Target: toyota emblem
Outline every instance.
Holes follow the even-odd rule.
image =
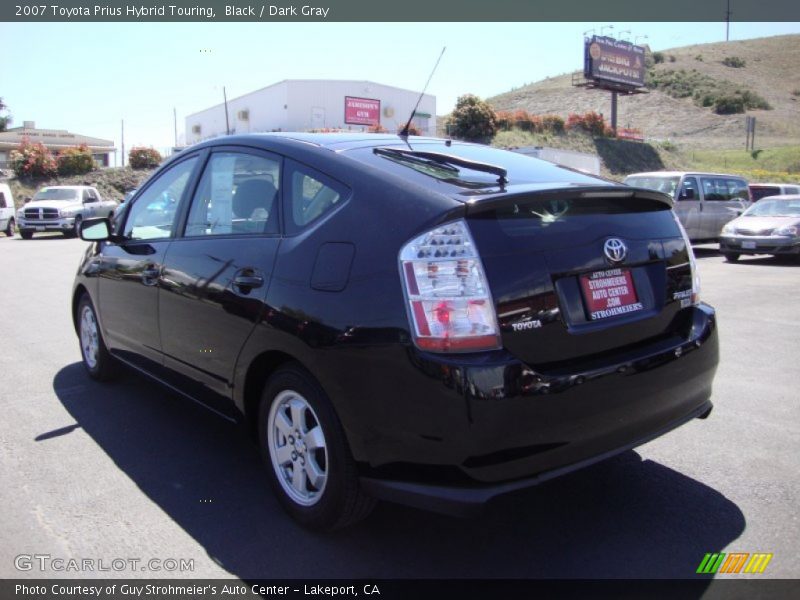
[[[610,238],[605,241],[603,249],[606,257],[611,263],[620,263],[627,257],[627,248],[624,242],[618,238]]]

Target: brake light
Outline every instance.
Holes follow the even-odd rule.
[[[673,211],[673,216],[677,225],[678,225],[686,246],[689,259],[692,285],[691,305],[697,305],[700,301],[700,282],[696,260],[689,237],[680,221],[675,213]]]
[[[476,248],[465,222],[460,220],[433,229],[408,242],[400,251],[400,265],[414,342],[420,349],[438,352],[467,352],[500,348],[500,339],[496,316],[485,273]]]

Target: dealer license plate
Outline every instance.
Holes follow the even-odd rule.
[[[746,240],[741,243],[743,249],[756,249],[757,245],[755,241],[750,241]]]
[[[591,320],[597,320],[642,310],[643,306],[638,300],[630,270],[619,268],[602,270],[580,276],[580,282],[588,314]]]

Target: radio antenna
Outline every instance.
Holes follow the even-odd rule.
[[[407,138],[409,134],[409,129],[418,107],[433,76],[446,49],[446,45],[442,50],[431,72],[412,112],[407,122],[398,135]]]

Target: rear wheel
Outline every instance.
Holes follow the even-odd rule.
[[[6,227],[5,233],[7,237],[12,237],[14,236],[15,226],[15,222],[13,218],[10,218],[7,224],[7,229]]]
[[[739,260],[740,254],[738,253],[724,253],[724,257],[727,262],[736,262]]]
[[[366,517],[374,506],[375,500],[361,492],[355,463],[350,453],[343,430],[330,402],[317,382],[300,365],[290,365],[280,369],[268,380],[262,396],[259,414],[259,436],[262,455],[268,470],[272,486],[285,510],[299,523],[311,529],[330,530],[342,528]]]
[[[91,378],[100,381],[109,380],[117,373],[118,364],[108,351],[101,334],[94,307],[88,294],[84,294],[79,302],[78,311],[78,331],[83,364]]]
[[[21,238],[25,240],[29,240],[32,239],[33,235],[33,231],[20,229],[19,231]]]

